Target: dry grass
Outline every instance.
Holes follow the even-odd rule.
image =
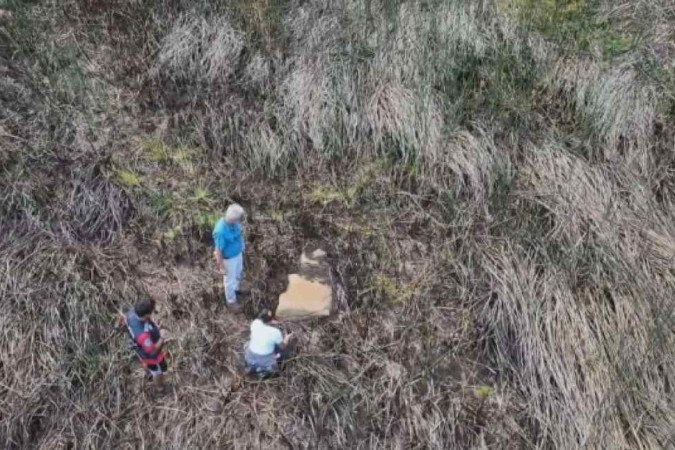
[[[636,71],[628,67],[616,67],[608,71],[601,70],[595,61],[583,61],[570,65],[568,61],[561,61],[559,70],[554,77],[560,89],[568,95],[577,110],[578,115],[589,120],[592,129],[598,140],[599,151],[603,153],[601,159],[611,160],[620,157],[626,158],[629,164],[648,172],[653,166],[648,150],[653,136],[654,123],[657,119],[656,87],[650,81],[640,79]]]
[[[232,74],[238,57],[244,45],[242,33],[234,29],[226,17],[211,18],[182,16],[176,21],[168,35],[161,40],[157,60],[157,66],[154,71],[175,79],[184,79],[192,82],[203,79],[211,83],[220,83]]]
[[[49,447],[532,448],[669,448],[674,435],[675,261],[675,148],[674,13],[671,1],[533,2],[528,0],[408,2],[366,1],[130,2],[123,13],[116,2],[10,2],[11,17],[0,14],[0,330],[0,440],[6,448]],[[219,277],[210,267],[210,227],[231,200],[248,209],[247,314],[275,302],[304,242],[313,241],[327,249],[340,310],[332,318],[282,326],[299,334],[301,351],[279,378],[260,383],[243,378],[239,366],[248,323],[223,311]],[[147,294],[159,299],[159,323],[173,338],[170,389],[163,395],[143,383],[124,336],[112,327],[116,311]]]
[[[608,442],[617,447],[626,448],[638,446],[649,448],[661,447],[671,438],[672,404],[660,394],[673,381],[659,369],[663,361],[653,351],[664,343],[651,326],[635,327],[639,323],[649,323],[653,318],[654,298],[644,299],[647,285],[653,283],[651,275],[635,272],[633,280],[640,283],[640,288],[618,288],[616,283],[609,284],[601,274],[590,277],[596,282],[594,287],[576,289],[568,281],[569,274],[557,270],[553,260],[544,267],[529,255],[505,249],[483,263],[495,298],[484,311],[486,321],[494,331],[494,348],[503,368],[512,371],[527,401],[530,419],[539,431],[541,443],[558,447],[602,447]],[[639,422],[630,417],[635,409],[646,412]],[[601,272],[604,261],[595,262]],[[650,379],[649,387],[640,380]]]

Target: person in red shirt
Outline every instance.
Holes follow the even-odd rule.
[[[136,305],[121,316],[120,321],[126,327],[140,361],[142,363],[151,379],[161,383],[168,368],[164,353],[162,349],[165,342],[161,336],[159,328],[152,319],[152,314],[155,309],[155,302],[151,299],[139,301]]]

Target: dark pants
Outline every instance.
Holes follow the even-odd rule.
[[[291,339],[287,344],[284,349],[278,348],[278,347],[274,350],[280,355],[277,359],[278,363],[288,359],[294,355],[295,351],[295,340],[291,338]]]
[[[295,341],[291,340],[283,349],[277,347],[272,355],[258,355],[251,352],[248,348],[248,344],[245,346],[244,355],[245,364],[247,373],[266,377],[278,373],[280,369],[280,364],[291,357],[295,352]],[[273,356],[275,355],[280,355],[277,357]]]
[[[154,377],[162,375],[167,372],[168,366],[166,360],[162,360],[162,361],[156,364],[150,364],[152,365],[145,364],[145,366],[150,375],[150,376]]]

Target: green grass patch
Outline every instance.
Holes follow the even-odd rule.
[[[492,122],[496,120],[507,126],[519,127],[527,120],[536,103],[534,96],[540,75],[536,70],[537,66],[529,47],[525,45],[513,45],[507,41],[482,53],[467,48],[463,53],[454,53],[449,50],[442,50],[443,57],[434,61],[431,72],[433,89],[449,104],[450,120],[447,128],[462,127],[474,122],[478,116]]]
[[[283,211],[277,210],[275,210],[271,212],[270,216],[272,220],[278,224],[284,224],[286,221],[285,215]]]
[[[413,298],[415,291],[414,286],[407,284],[403,284],[394,278],[388,275],[380,273],[375,275],[371,280],[370,286],[377,292],[381,294],[384,298],[388,299],[394,303],[401,304],[406,304]]]
[[[169,160],[169,155],[166,147],[160,139],[156,138],[152,138],[145,141],[142,146],[144,151],[149,159],[153,161],[160,162],[165,162]]]
[[[208,231],[212,230],[216,223],[220,218],[221,214],[216,212],[210,211],[199,211],[195,216],[195,222],[199,227]]]
[[[193,159],[200,149],[188,147],[168,145],[160,139],[156,138],[150,138],[142,143],[143,154],[145,159],[162,164],[174,164],[186,173],[192,173],[194,169]]]
[[[474,389],[474,393],[478,398],[482,399],[486,399],[493,395],[494,391],[492,387],[484,385],[480,386],[478,386]]]
[[[326,206],[332,203],[340,203],[348,206],[352,205],[356,191],[356,187],[350,187],[346,189],[340,189],[331,185],[317,185],[310,194],[310,198],[315,202],[319,203],[324,206]]]
[[[171,153],[171,160],[186,173],[192,173],[194,170],[193,160],[193,156],[196,152],[195,150],[187,148],[179,147],[175,147]]]
[[[324,206],[334,203],[342,204],[347,207],[351,208],[367,200],[368,193],[378,174],[385,171],[391,164],[385,157],[370,164],[364,166],[355,173],[344,184],[340,186],[333,184],[317,184],[309,195],[311,200]]]
[[[150,201],[150,205],[152,209],[158,216],[163,217],[170,213],[172,209],[173,205],[173,200],[171,196],[163,192],[159,192],[151,196]]]
[[[162,234],[163,238],[168,241],[173,241],[183,233],[183,230],[181,225],[177,225]]]
[[[189,198],[189,202],[190,201],[196,204],[208,205],[212,202],[212,198],[210,192],[204,188],[198,187],[193,190],[192,194]]]
[[[115,175],[115,179],[122,185],[126,187],[137,187],[141,185],[141,181],[139,175],[135,172],[129,169],[118,169],[114,171]]]
[[[634,48],[636,44],[636,37],[621,35],[608,28],[607,33],[599,33],[604,35],[599,39],[601,39],[603,55],[607,60],[625,53]]]
[[[561,48],[569,52],[592,51],[607,61],[629,51],[635,47],[638,39],[636,35],[631,35],[620,32],[604,19],[599,16],[599,2],[595,0],[498,0],[498,5],[501,10],[517,18],[523,26],[537,31],[549,39],[559,44]]]
[[[151,210],[164,221],[164,230],[169,229],[162,235],[171,241],[177,234],[177,229],[188,230],[194,226],[201,231],[210,231],[221,216],[218,212],[212,211],[213,200],[211,192],[202,187],[197,187],[191,190],[182,189],[167,191],[162,190],[150,195],[147,201]]]

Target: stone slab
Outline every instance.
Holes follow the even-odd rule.
[[[325,259],[326,253],[319,249],[311,251],[304,251],[301,257],[299,273],[288,275],[288,289],[280,295],[275,317],[284,320],[298,320],[311,317],[326,316],[330,314],[332,305],[332,289],[329,282],[329,268]]]

